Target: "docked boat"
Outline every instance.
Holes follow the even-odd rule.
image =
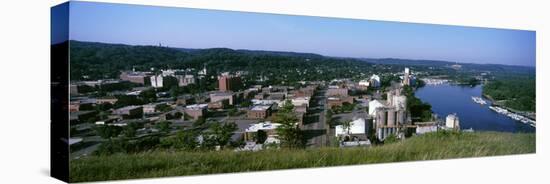
[[[479,104],[484,105],[488,103],[480,97],[475,97],[473,96],[471,97],[474,102]]]
[[[536,127],[536,121],[533,120],[519,114],[517,114],[506,109],[496,106],[491,106],[488,108],[500,114],[502,114],[517,121],[519,121],[525,124],[527,124],[533,127]]]

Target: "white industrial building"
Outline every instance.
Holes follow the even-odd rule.
[[[191,84],[195,84],[196,82],[196,80],[194,76],[192,75],[176,75],[175,77],[177,78],[178,82],[178,86],[182,87],[187,86]]]
[[[344,125],[339,125],[335,126],[335,136],[355,135],[358,134],[366,134],[367,132],[367,126],[366,122],[364,118],[360,118],[356,119],[351,122],[349,127],[344,127]]]
[[[433,123],[434,124],[423,124],[417,125],[416,130],[416,134],[420,135],[423,134],[432,132],[436,132],[438,129],[438,128],[437,124]]]
[[[460,129],[460,125],[459,118],[456,114],[450,114],[448,115],[447,115],[445,123],[446,128],[453,129]]]
[[[385,107],[385,102],[378,100],[373,100],[369,102],[369,108],[368,106],[369,112],[368,110],[369,115],[374,116],[375,116],[376,112],[376,109],[380,107]]]
[[[163,76],[161,75],[155,75],[150,77],[151,85],[152,87],[157,88],[162,88],[163,86]]]
[[[375,87],[380,87],[381,83],[380,77],[379,76],[374,74],[374,76],[373,74],[369,80],[370,82],[370,86]]]
[[[369,80],[362,80],[360,81],[359,81],[358,85],[362,87],[368,87],[370,84]]]
[[[397,111],[398,110],[404,110],[406,109],[407,97],[401,94],[401,89],[397,88],[399,89],[394,89],[389,91],[387,94],[387,98],[388,106],[395,107]]]

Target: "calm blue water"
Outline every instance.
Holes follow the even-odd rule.
[[[481,85],[474,87],[467,87],[445,84],[446,85],[426,86],[416,90],[415,95],[423,101],[431,104],[434,112],[443,118],[452,113],[456,113],[459,116],[461,129],[467,129],[472,128],[476,131],[492,131],[515,132],[535,132],[535,128],[512,119],[506,116],[497,113],[489,109],[490,101],[487,105],[482,105],[475,103],[471,100],[471,96],[481,96]]]

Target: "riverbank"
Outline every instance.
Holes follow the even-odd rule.
[[[119,154],[108,156],[92,156],[70,161],[70,182],[76,182],[110,180],[175,176],[255,171],[302,168],[395,162],[459,158],[534,153],[536,152],[536,137],[534,133],[513,133],[491,132],[459,133],[443,132],[436,132],[417,136],[395,143],[367,148],[351,148],[345,149],[330,147],[312,149],[284,150],[267,150],[255,152],[235,152],[231,150],[202,152],[174,151],[157,151],[134,154]]]
[[[471,97],[477,97],[482,96],[482,86],[478,85],[473,87],[448,84],[432,86],[427,86],[420,88],[415,92],[415,96],[430,104],[432,107],[433,112],[444,118],[445,117],[450,114],[456,114],[460,120],[460,127],[464,129],[472,128],[476,131],[488,131],[511,132],[535,132],[536,128],[520,122],[506,116],[496,113],[485,105],[481,105],[473,101]],[[490,100],[486,102],[490,105]]]
[[[529,112],[521,111],[508,107],[501,103],[494,100],[491,96],[486,94],[482,94],[483,97],[490,101],[492,105],[497,106],[497,107],[505,109],[511,112],[519,115],[524,116],[534,121],[536,121],[536,113],[534,112]]]

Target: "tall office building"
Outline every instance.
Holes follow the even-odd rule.
[[[242,86],[241,77],[237,75],[231,75],[228,73],[223,73],[219,76],[218,77],[219,91],[235,91],[241,88]]]

